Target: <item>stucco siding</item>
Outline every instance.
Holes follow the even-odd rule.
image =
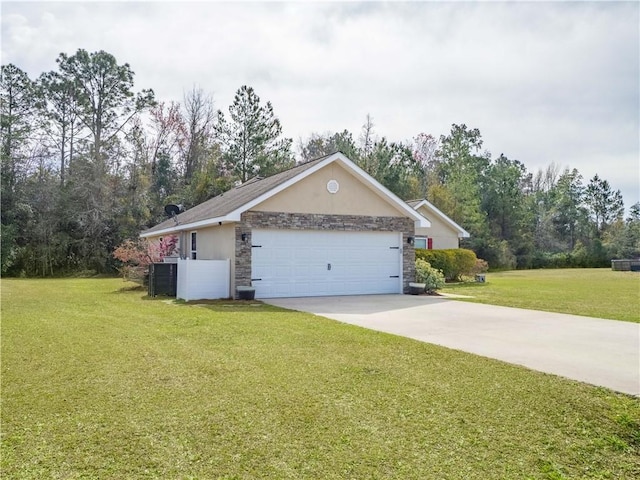
[[[416,235],[418,236],[427,237],[432,239],[432,249],[452,249],[459,248],[459,242],[458,237],[444,236],[434,236],[428,232],[429,229],[416,229]],[[420,230],[423,232],[418,232]]]
[[[416,236],[421,236],[431,238],[433,239],[433,249],[451,249],[459,247],[459,243],[458,232],[450,225],[437,216],[432,214],[424,208],[421,208],[417,211],[427,218],[431,223],[431,227],[427,228],[416,228]]]
[[[233,224],[225,224],[220,226],[200,229],[193,231],[197,231],[197,251],[198,259],[207,260],[217,260],[230,259],[234,258],[235,238],[234,239],[235,231]]]
[[[384,216],[405,216],[406,214],[381,197],[339,164],[332,163],[300,181],[271,198],[252,208],[253,211],[341,215]],[[338,193],[330,193],[327,188],[327,183],[331,180],[336,180],[339,185]]]

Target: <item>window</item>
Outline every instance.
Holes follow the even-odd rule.
[[[197,257],[197,233],[192,231],[191,236],[191,253],[190,257],[195,260]]]
[[[422,237],[415,237],[414,242],[414,247],[418,249],[429,249],[429,250],[433,249],[433,240],[432,238]]]
[[[414,247],[417,249],[426,249],[427,247],[427,239],[424,237],[415,237],[414,242]]]

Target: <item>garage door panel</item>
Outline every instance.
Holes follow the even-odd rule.
[[[296,265],[291,268],[291,277],[299,280],[297,282],[311,281],[314,279],[321,279],[325,275],[326,267],[324,263],[322,264]]]
[[[260,248],[252,248],[252,278],[260,280],[253,281],[257,298],[385,293],[401,293],[401,235],[396,232],[346,232],[255,229],[252,234],[253,247],[260,244]]]

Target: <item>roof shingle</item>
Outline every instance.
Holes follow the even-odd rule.
[[[272,189],[311,168],[331,155],[328,155],[311,161],[297,165],[287,170],[259,180],[250,180],[234,188],[189,209],[173,218],[168,219],[153,227],[142,232],[143,236],[181,225],[185,225],[214,218],[222,217],[234,211]]]

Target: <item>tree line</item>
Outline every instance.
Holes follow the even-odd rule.
[[[182,102],[164,102],[156,98],[152,89],[134,90],[134,71],[105,51],[89,53],[81,48],[71,56],[61,53],[56,61],[57,69],[32,79],[16,65],[2,65],[0,82],[1,108],[1,271],[3,275],[51,276],[85,271],[110,273],[115,267],[112,251],[126,239],[135,239],[140,231],[164,219],[163,206],[169,203],[183,204],[187,209],[255,176],[267,176],[297,164],[339,150],[402,199],[426,198],[472,234],[463,244],[495,268],[531,268],[547,266],[601,266],[611,259],[640,255],[640,204],[634,204],[625,220],[622,195],[597,175],[586,183],[576,168],[563,170],[554,164],[531,174],[522,163],[501,154],[496,159],[484,150],[480,130],[454,124],[447,135],[418,134],[410,141],[394,142],[376,134],[373,119],[368,115],[357,137],[348,131],[313,133],[296,143],[282,135],[282,126],[269,102],[263,102],[251,86],[241,86],[226,111],[216,110],[212,95],[195,86],[185,92]]]
[[[562,169],[554,163],[535,172],[529,172],[523,163],[502,154],[496,157],[482,148],[483,142],[480,131],[462,124],[453,124],[450,133],[438,137],[425,133],[418,134],[411,141],[391,142],[375,134],[373,120],[368,116],[356,141],[349,131],[322,135],[314,134],[298,146],[304,160],[338,149],[341,150],[366,171],[403,199],[425,198],[472,234],[460,245],[472,250],[493,268],[591,267],[607,266],[612,258],[634,257],[640,255],[640,202],[631,206],[629,215],[625,220],[623,199],[620,190],[613,190],[608,181],[597,175],[586,182],[577,169]]]

